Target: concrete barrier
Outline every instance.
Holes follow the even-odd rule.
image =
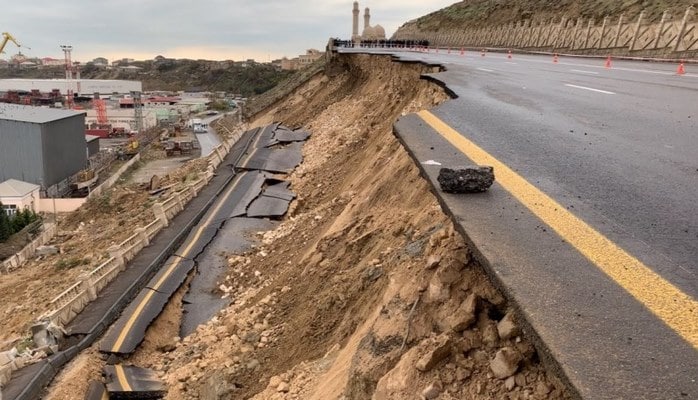
[[[171,197],[161,202],[155,203],[152,208],[155,219],[144,227],[136,228],[134,234],[109,250],[111,257],[50,302],[50,311],[39,319],[47,319],[61,327],[69,322],[113,280],[126,267],[126,263],[134,258],[142,248],[148,246],[153,237],[161,230],[168,225],[170,220],[183,210],[187,203],[197,196],[203,187],[210,181],[214,174],[215,168],[219,166],[234,144],[242,135],[238,134],[231,140],[225,140],[219,145],[207,156],[208,166],[202,177],[190,183],[186,188],[173,193]],[[137,155],[116,173],[121,175],[136,161]],[[108,180],[113,185],[118,178]]]
[[[88,198],[92,198],[101,194],[107,189],[113,186],[130,167],[134,164],[140,160],[140,153],[138,153],[115,172],[111,177],[101,184],[94,189],[89,192]]]
[[[44,223],[42,232],[35,239],[16,254],[0,263],[0,274],[7,274],[17,269],[35,254],[37,248],[50,241],[55,235],[57,231],[56,225],[52,223]]]

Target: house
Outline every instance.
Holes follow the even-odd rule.
[[[65,60],[57,59],[50,57],[45,57],[40,60],[42,66],[64,66],[65,64]]]
[[[40,185],[38,185],[14,179],[10,179],[0,183],[0,203],[2,203],[3,210],[7,215],[12,216],[26,208],[35,211],[39,198]]]

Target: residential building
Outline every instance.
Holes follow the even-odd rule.
[[[7,215],[11,216],[22,210],[27,209],[35,211],[40,197],[40,186],[38,185],[14,179],[8,179],[0,184],[0,202],[4,206],[0,212],[4,211]]]

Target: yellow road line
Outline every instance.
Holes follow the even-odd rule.
[[[123,366],[119,364],[115,364],[114,367],[116,372],[117,378],[123,392],[124,391],[131,392],[132,390],[127,378],[126,379],[125,373],[123,369]]]
[[[698,351],[698,301],[676,287],[586,223],[577,217],[515,172],[449,126],[429,111],[422,111],[417,114],[430,126],[476,164],[494,166],[497,182],[514,197],[577,250],[689,343]]]
[[[182,254],[166,271],[146,295],[137,306],[135,311],[129,318],[126,324],[125,324],[111,349],[111,352],[118,352],[129,334],[139,316],[154,294],[177,267],[181,261],[189,252],[196,243],[207,226],[218,212],[229,196],[239,183],[240,179],[237,179],[228,189],[223,197],[219,201],[217,205],[204,223],[200,225],[192,239],[189,241]]]

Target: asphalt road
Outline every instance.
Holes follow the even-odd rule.
[[[406,54],[407,58],[443,64],[448,70],[435,76],[446,83],[460,97],[447,103],[435,111],[444,121],[508,165],[557,201],[574,209],[575,213],[694,298],[698,298],[698,65],[688,65],[686,75],[676,76],[676,64],[619,61],[614,59],[611,70],[604,68],[604,59],[561,58],[556,65],[549,56],[514,55],[510,61],[504,53],[488,53],[484,58],[473,52],[446,54]]]
[[[516,193],[524,184],[500,182],[487,194],[466,199],[437,194],[490,264],[491,269],[515,300],[580,393],[587,398],[682,398],[698,395],[698,307],[698,155],[698,65],[686,65],[686,75],[676,75],[677,64],[654,63],[612,60],[611,68],[606,68],[604,59],[561,57],[556,64],[550,56],[489,53],[484,57],[474,52],[433,53],[395,52],[402,60],[444,65],[447,71],[429,76],[445,85],[458,97],[432,110],[437,120],[466,140],[461,150],[424,117],[408,116],[396,124],[397,135],[421,164],[431,160],[444,164],[473,162],[476,146],[533,186],[528,192]],[[563,233],[575,219],[614,246],[611,256],[603,249],[580,245],[574,233]],[[537,206],[525,203],[538,190],[564,209],[565,217],[550,221],[530,211]],[[666,293],[665,287],[680,294],[678,302],[689,307],[665,312],[652,301]],[[631,275],[624,281],[603,265],[603,257],[614,259]],[[426,176],[434,181],[439,167],[421,165]],[[639,267],[618,260],[639,259]],[[346,49],[341,52],[367,52],[363,49]]]
[[[196,137],[200,144],[201,148],[201,156],[204,157],[210,154],[213,149],[221,143],[219,138],[215,131],[211,128],[210,124],[224,115],[222,114],[212,116],[201,119],[203,123],[207,124],[208,128],[206,133],[197,133]]]

